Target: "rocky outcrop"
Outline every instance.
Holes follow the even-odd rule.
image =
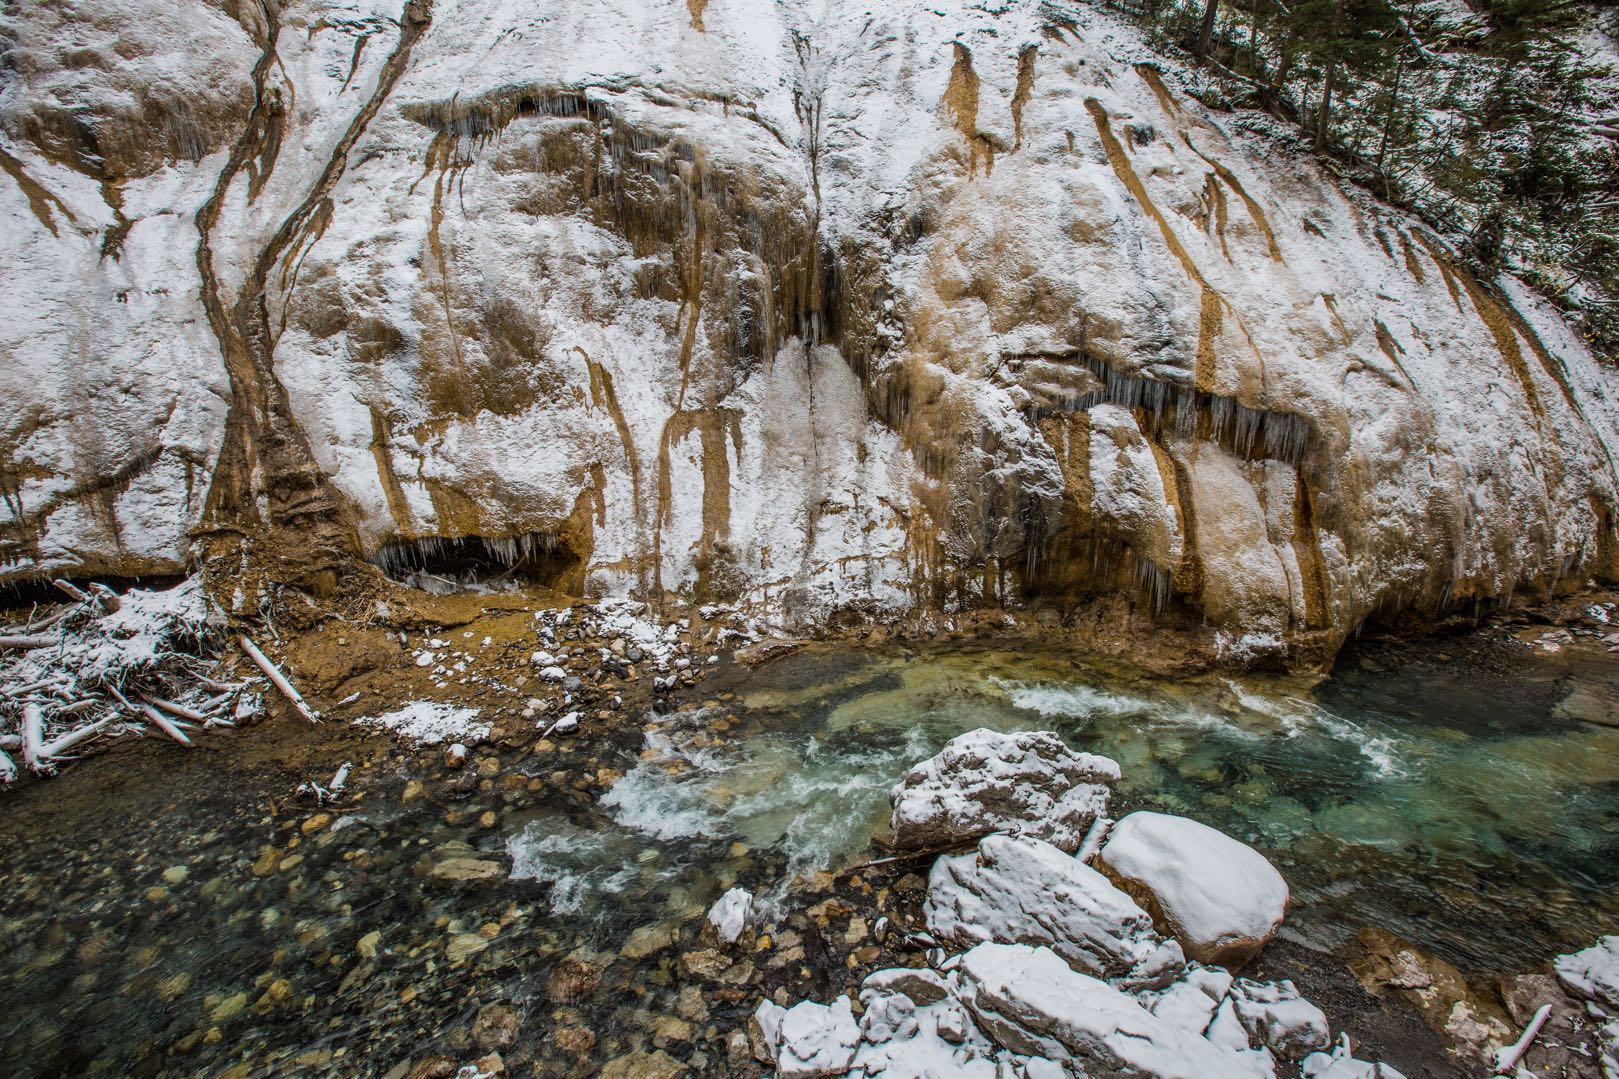
[[[1037,2],[761,7],[750,0],[628,3],[459,3],[222,5],[203,0],[90,0],[19,8],[0,38],[0,211],[8,225],[0,337],[0,577],[174,572],[203,557],[246,609],[266,577],[320,592],[366,558],[396,574],[507,573],[586,594],[740,602],[788,626],[822,626],[835,617],[1053,607],[1094,644],[1175,661],[1319,663],[1366,618],[1545,593],[1615,569],[1614,386],[1556,314],[1515,282],[1478,279],[1439,237],[1296,155],[1259,115],[1216,113],[1179,92],[1180,74],[1101,7]]]
[[[1098,857],[1104,871],[1152,911],[1161,928],[1179,941],[1189,957],[1204,963],[1241,965],[1258,952],[1282,924],[1289,897],[1288,886],[1276,869],[1254,849],[1196,821],[1171,815],[1142,811],[1127,815],[1112,827]]]
[[[1132,988],[1159,987],[1174,979],[1185,966],[1180,946],[1155,934],[1150,916],[1098,872],[1046,842],[989,835],[974,854],[937,859],[930,874],[925,914],[929,930],[941,940],[966,947],[980,942],[1038,945],[1048,947],[1076,970]]]
[[[1111,784],[1119,780],[1119,765],[1106,757],[1069,750],[1054,733],[1041,731],[1004,734],[980,728],[952,739],[936,756],[912,767],[890,793],[893,843],[901,849],[942,849],[1002,830],[1041,839],[1070,854],[1078,850],[1095,821],[1106,813]]]

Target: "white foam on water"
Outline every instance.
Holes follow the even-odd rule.
[[[511,877],[552,883],[549,906],[558,914],[577,913],[600,896],[621,893],[640,877],[640,866],[634,859],[623,857],[629,852],[615,849],[620,846],[610,834],[577,831],[553,832],[539,822],[533,822],[507,841],[507,849],[512,861]]]
[[[1109,692],[1081,684],[1070,685],[1026,684],[991,678],[991,683],[1007,691],[1010,703],[1018,709],[1036,712],[1043,716],[1061,716],[1077,718],[1088,718],[1099,715],[1120,716],[1156,710],[1152,702]]]

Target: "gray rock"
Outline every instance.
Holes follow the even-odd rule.
[[[1133,988],[1159,987],[1175,979],[1185,966],[1180,946],[1157,935],[1150,916],[1101,874],[1040,839],[986,836],[975,854],[938,859],[931,873],[924,911],[930,931],[939,939],[964,946],[985,942],[1045,945],[1077,970]]]
[[[1052,732],[1022,732],[1008,736],[982,728],[952,739],[938,755],[913,767],[890,793],[894,844],[907,849],[943,847],[1001,831],[1032,835],[1071,853],[1078,849],[1095,818],[1106,813],[1110,784],[1119,779],[1119,767],[1111,759],[1071,750]]]

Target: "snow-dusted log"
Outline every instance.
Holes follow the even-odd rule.
[[[28,650],[52,647],[59,643],[57,639],[49,636],[31,635],[7,635],[0,637],[0,649],[15,649]]]
[[[142,692],[141,697],[147,704],[183,719],[189,720],[195,723],[205,724],[209,721],[209,717],[195,709]]]
[[[114,696],[127,708],[142,715],[169,736],[187,747],[191,747],[193,743],[175,723],[149,704],[137,705],[127,699],[116,687],[109,684],[106,688]]]
[[[239,639],[244,651],[307,720],[313,723],[319,723],[319,716],[305,701],[299,693],[265,654],[244,634]]]
[[[51,584],[59,590],[77,602],[87,604],[92,602],[91,596],[70,582],[64,580],[52,579]]]
[[[44,744],[41,748],[41,753],[46,762],[59,757],[75,746],[91,737],[119,719],[117,714],[113,713]]]
[[[26,766],[35,771],[39,771],[48,766],[47,756],[44,752],[44,719],[42,710],[37,704],[29,703],[24,706],[21,730],[23,755]]]
[[[1553,1007],[1549,1004],[1544,1004],[1538,1009],[1527,1026],[1523,1034],[1517,1042],[1498,1051],[1494,1074],[1499,1075],[1511,1074],[1550,1015]]]

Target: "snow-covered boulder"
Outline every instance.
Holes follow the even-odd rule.
[[[1401,1072],[1386,1064],[1369,1062],[1353,1058],[1346,1047],[1340,1046],[1331,1053],[1321,1052],[1309,1054],[1300,1064],[1300,1075],[1305,1079],[1405,1079]]]
[[[731,888],[714,903],[708,912],[707,919],[721,939],[727,943],[735,943],[742,934],[752,909],[753,895],[744,888]]]
[[[1098,857],[1104,872],[1150,910],[1162,929],[1176,937],[1189,957],[1207,963],[1229,965],[1247,962],[1272,937],[1284,918],[1289,898],[1288,886],[1280,874],[1260,853],[1212,828],[1186,818],[1147,811],[1128,814],[1113,827]]]
[[[1163,989],[1137,993],[1137,1000],[1157,1017],[1191,1033],[1202,1035],[1213,1020],[1216,1010],[1226,998],[1235,980],[1233,975],[1221,968],[1192,963],[1178,980]]]
[[[937,859],[931,872],[924,912],[930,932],[942,940],[968,947],[982,942],[1046,945],[1077,970],[1131,987],[1160,986],[1177,976],[1185,963],[1180,946],[1156,934],[1150,916],[1102,875],[1049,843],[1031,838],[990,835],[982,841],[976,853]]]
[[[1291,980],[1263,983],[1240,978],[1233,986],[1230,997],[1237,1017],[1250,1037],[1289,1059],[1299,1059],[1314,1051],[1326,1049],[1330,1044],[1330,1030],[1325,1014],[1301,995]]]
[[[1034,1055],[1063,1063],[1082,1074],[1168,1079],[1250,1079],[1252,1073],[1244,1065],[1208,1041],[1154,1016],[1129,996],[1099,980],[1074,971],[1053,950],[1022,945],[982,944],[963,955],[957,969],[962,1001],[984,1031],[999,1044],[1015,1052]]]
[[[862,997],[867,992],[904,995],[919,1007],[938,1002],[950,995],[949,985],[941,975],[929,969],[894,968],[876,971],[866,977],[862,984]]]
[[[1605,936],[1591,947],[1578,952],[1558,957],[1553,964],[1558,978],[1570,992],[1609,1007],[1619,1008],[1619,936]]]
[[[829,1007],[810,1001],[800,1002],[780,1015],[776,1051],[777,1079],[817,1079],[821,1077],[841,1075],[848,1071],[861,1038],[860,1024],[854,1016],[850,999],[839,996]]]
[[[1110,784],[1119,780],[1119,766],[1108,758],[1069,749],[1055,733],[1043,731],[1003,734],[980,728],[951,740],[936,756],[914,766],[891,792],[893,842],[905,849],[943,847],[1001,830],[1037,836],[1070,853],[1078,849],[1093,821],[1106,812]]]

